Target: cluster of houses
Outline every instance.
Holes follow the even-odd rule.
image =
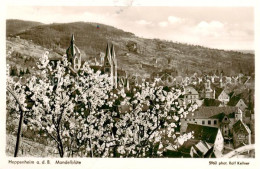
[[[251,122],[254,120],[254,114],[249,110],[247,105],[242,98],[234,94],[227,93],[225,89],[228,84],[232,84],[250,86],[252,82],[250,77],[240,74],[236,77],[219,76],[213,75],[214,76],[197,77],[196,74],[191,77],[181,77],[168,74],[162,74],[162,76],[155,75],[148,79],[144,79],[140,76],[127,76],[127,73],[123,70],[118,69],[117,61],[114,46],[108,44],[106,50],[105,54],[100,53],[100,62],[94,61],[96,62],[90,66],[95,70],[100,70],[104,73],[107,73],[110,77],[115,90],[117,89],[124,88],[129,91],[132,86],[140,85],[144,80],[155,81],[157,85],[172,86],[177,86],[184,85],[184,94],[178,99],[180,105],[197,104],[199,108],[195,111],[190,113],[185,117],[180,119],[181,123],[180,134],[188,133],[192,131],[194,132],[193,138],[183,143],[177,150],[184,157],[218,157],[222,155],[227,143],[233,145],[230,149],[239,147],[247,144],[251,144],[251,137],[252,133],[250,129],[254,127]],[[81,65],[81,58],[79,49],[76,46],[74,42],[74,36],[72,36],[71,44],[66,53],[74,71],[78,71]],[[127,108],[122,105],[118,107],[120,112],[127,111]]]
[[[233,144],[233,149],[247,144],[251,144],[251,136],[254,130],[254,115],[242,98],[234,94],[227,93],[225,89],[228,84],[238,84],[246,86],[250,86],[252,82],[250,77],[240,74],[236,77],[218,76],[211,76],[199,77],[195,75],[190,77],[174,76],[168,73],[164,73],[160,75],[153,74],[148,81],[155,81],[159,85],[170,86],[168,87],[184,85],[184,94],[178,99],[180,105],[197,104],[199,108],[195,111],[190,113],[185,117],[180,119],[181,123],[180,134],[194,132],[193,138],[180,145],[177,151],[183,157],[220,157],[223,153],[226,147],[226,144]],[[107,73],[110,77],[115,90],[123,88],[128,91],[131,90],[132,86],[140,85],[145,80],[140,76],[128,76],[124,70],[118,69],[116,54],[113,44],[108,44],[104,55],[102,52],[100,55],[101,60],[91,65],[94,70],[99,70],[103,73]],[[70,69],[75,73],[79,70],[82,65],[82,61],[80,51],[75,44],[74,36],[72,35],[71,43],[66,52],[68,59],[71,63]],[[127,107],[120,105],[119,110],[120,112],[127,111]]]
[[[181,119],[180,134],[188,133],[194,131],[194,137],[183,144],[178,150],[181,154],[182,157],[221,157],[223,153],[225,153],[239,147],[252,143],[252,134],[254,134],[250,129],[254,130],[254,115],[253,111],[249,109],[247,105],[241,97],[232,93],[226,93],[224,84],[220,83],[216,86],[211,81],[207,79],[201,87],[190,85],[184,86],[184,95],[179,99],[179,103],[183,105],[192,103],[193,104],[197,104],[199,108],[195,111],[190,113],[185,117]]]

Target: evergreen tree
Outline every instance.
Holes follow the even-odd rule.
[[[18,74],[17,67],[15,66],[11,66],[10,71],[11,69],[10,74],[10,76],[18,76]]]
[[[30,72],[28,68],[27,67],[25,74],[30,74]]]
[[[25,74],[23,70],[24,69],[20,69],[20,71],[19,76],[23,76]]]

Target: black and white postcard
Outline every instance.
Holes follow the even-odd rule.
[[[218,1],[209,2],[202,0],[197,2],[169,1],[116,1],[62,2],[41,2],[19,1],[7,2],[4,6],[4,16],[1,20],[2,59],[1,72],[2,85],[1,102],[2,117],[1,122],[1,168],[55,168],[59,167],[76,168],[173,168],[180,167],[211,168],[215,167],[234,168],[255,168],[257,164],[256,156],[257,124],[257,64],[256,15],[256,2],[234,1],[230,2]]]

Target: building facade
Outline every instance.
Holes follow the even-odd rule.
[[[234,124],[233,129],[233,139],[234,147],[236,148],[244,145],[251,144],[251,131],[247,125],[245,124],[240,120],[239,120]]]
[[[188,124],[196,124],[206,126],[215,127],[219,128],[222,133],[223,137],[228,137],[233,134],[232,133],[233,126],[236,121],[241,120],[242,120],[242,112],[239,108],[235,107],[200,107],[199,109],[193,112],[191,112],[185,117],[187,118],[181,118],[181,126],[180,131],[182,134],[186,132]]]

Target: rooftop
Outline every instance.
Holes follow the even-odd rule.
[[[251,133],[251,131],[247,125],[240,120],[238,120],[233,126],[233,132],[237,133],[240,132],[241,134],[241,132],[245,134],[247,134]]]
[[[187,117],[185,118],[202,118],[200,119],[207,118],[212,118],[217,116],[215,115],[218,115],[222,113],[226,115],[234,114],[234,113],[238,111],[238,108],[236,107],[230,107],[232,106],[226,107],[216,107],[218,106],[204,107],[205,106],[201,107],[195,111],[193,112],[189,112],[191,113],[187,114]]]
[[[214,144],[215,142],[216,137],[218,133],[219,128],[206,126],[195,124],[188,124],[188,126],[186,132],[189,133],[187,132],[192,132],[193,130],[194,134],[193,135],[194,139],[199,140],[206,141],[206,142]]]

